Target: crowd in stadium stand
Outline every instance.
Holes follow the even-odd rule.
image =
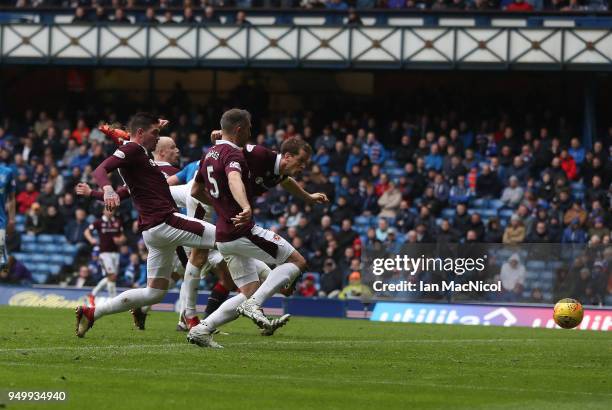
[[[474,11],[489,10],[502,10],[518,12],[545,11],[565,11],[569,12],[586,11],[608,11],[608,0],[348,0],[242,0],[160,0],[156,1],[136,0],[92,0],[88,1],[48,0],[1,0],[0,4],[22,8],[50,7],[69,8],[80,8],[85,14],[75,16],[82,21],[104,21],[108,20],[125,21],[127,13],[144,8],[149,8],[154,12],[162,12],[171,8],[171,15],[181,8],[185,9],[183,17],[185,22],[200,21],[204,23],[215,23],[210,14],[214,9],[227,7],[245,9],[258,8],[275,9],[312,9],[346,11],[353,9],[362,10],[423,10],[446,11],[470,10]],[[154,22],[154,17],[148,15],[143,21]],[[95,10],[95,13],[87,13],[87,9]],[[167,13],[163,20],[169,21]]]
[[[397,254],[406,244],[497,243],[508,245],[558,243],[581,250],[568,264],[556,266],[549,290],[536,286],[526,287],[525,262],[519,251],[493,265],[483,275],[484,280],[500,279],[504,287],[503,300],[540,301],[568,292],[585,303],[609,303],[612,292],[612,251],[610,230],[612,221],[612,127],[586,148],[578,135],[540,125],[518,130],[507,123],[480,125],[445,117],[413,116],[415,122],[398,119],[381,124],[375,117],[344,114],[319,128],[308,114],[294,114],[256,125],[256,142],[275,149],[287,137],[300,136],[313,146],[312,166],[299,180],[309,192],[326,192],[332,203],[311,207],[291,198],[279,187],[255,202],[255,220],[276,230],[307,258],[310,272],[297,287],[298,295],[345,297],[370,294],[361,277],[368,254]],[[114,145],[96,128],[103,122],[116,122],[117,116],[111,112],[89,112],[69,117],[62,111],[28,111],[23,116],[5,116],[0,125],[0,160],[15,169],[18,213],[25,222],[20,229],[10,230],[7,240],[10,253],[19,252],[23,238],[29,235],[62,235],[81,251],[74,263],[46,281],[88,287],[100,277],[96,251],[83,235],[90,222],[102,213],[102,203],[75,195],[75,186],[80,182],[92,183],[92,170],[114,151]],[[148,253],[141,239],[130,201],[124,201],[119,211],[128,241],[121,248],[120,286],[141,286],[145,280],[144,262]],[[167,134],[175,140],[182,151],[181,166],[201,158],[209,143],[203,114],[171,116]],[[1,281],[17,283],[32,281],[23,262],[11,257],[9,273],[2,274]]]

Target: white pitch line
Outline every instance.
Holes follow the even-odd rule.
[[[545,394],[548,398],[550,394],[559,394],[585,396],[599,396],[612,397],[612,393],[556,390],[545,389],[513,388],[509,388],[494,386],[482,386],[455,384],[431,383],[409,382],[397,380],[378,380],[350,378],[343,376],[341,378],[328,380],[333,384],[347,384],[351,385],[358,384],[403,386],[406,387],[423,387],[470,390],[493,391],[500,391],[512,393],[520,392],[529,393],[538,393]],[[305,377],[301,376],[297,377],[284,375],[264,375],[229,373],[219,373],[191,371],[180,369],[175,370],[166,368],[164,371],[169,374],[178,374],[186,376],[220,378],[247,379],[251,380],[255,378],[289,382],[293,381],[306,382],[310,382],[320,384],[322,380],[318,377]],[[78,369],[101,370],[143,374],[147,373],[159,376],[158,370],[135,368],[113,368],[77,365]],[[20,362],[4,362],[3,364],[11,366],[38,367],[52,367],[65,369],[66,365],[56,365]]]
[[[227,346],[260,345],[265,345],[267,346],[276,344],[291,345],[323,345],[327,344],[332,345],[363,344],[397,343],[398,344],[411,343],[409,344],[420,343],[424,344],[433,343],[451,344],[470,343],[521,343],[538,341],[540,339],[395,339],[397,340],[377,339],[370,340],[364,339],[356,340],[273,340],[233,343],[229,341]],[[94,346],[65,346],[43,347],[21,348],[6,348],[0,349],[0,352],[40,351],[87,350],[93,349],[95,350],[106,349],[121,350],[164,347],[187,347],[190,345],[186,342],[184,343],[150,344],[137,344]]]

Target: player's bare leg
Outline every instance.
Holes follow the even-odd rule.
[[[152,305],[160,302],[168,291],[169,280],[164,278],[151,278],[147,280],[147,288],[132,289],[125,291],[106,302],[96,307],[86,307],[84,306],[77,308],[76,313],[77,318],[76,333],[78,337],[83,337],[88,330],[92,327],[95,321],[106,315],[122,312],[148,305]]]

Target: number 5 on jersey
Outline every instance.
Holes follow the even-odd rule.
[[[213,166],[208,165],[210,166],[207,166],[207,175],[208,179],[213,186],[213,189],[210,189],[209,191],[212,197],[217,198],[219,197],[219,192],[218,185],[216,180],[212,175],[213,170]]]

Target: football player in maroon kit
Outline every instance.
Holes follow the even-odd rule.
[[[279,184],[288,192],[295,197],[300,199],[309,204],[327,203],[329,198],[323,193],[309,193],[302,188],[293,177],[303,172],[311,157],[312,151],[308,143],[297,137],[291,137],[283,142],[278,153],[263,146],[247,144],[243,151],[250,172],[249,185],[251,194],[255,196],[261,195]],[[212,294],[218,299],[220,304],[228,297],[229,291],[222,292],[213,290]],[[276,290],[286,295],[290,295],[294,284],[298,280],[299,276],[289,285]],[[221,130],[216,130],[211,133],[211,141],[214,145],[217,140],[222,138]],[[274,334],[274,329],[267,328],[262,330],[262,335],[268,336]],[[228,259],[232,259],[231,254]]]
[[[290,282],[306,269],[306,261],[288,242],[273,232],[254,225],[250,201],[255,190],[251,183],[251,173],[242,149],[250,137],[251,118],[247,110],[231,109],[223,114],[221,120],[222,136],[202,159],[192,190],[192,195],[202,202],[211,202],[218,215],[216,227],[217,247],[227,261],[232,278],[241,293],[225,301],[216,311],[190,330],[188,341],[203,347],[222,347],[211,338],[218,326],[237,318],[237,312],[252,319],[261,328],[273,328],[272,323],[263,313],[261,305],[281,287]],[[254,264],[255,259],[278,266],[268,276],[261,286]],[[309,152],[304,147],[304,155],[308,157]]]
[[[104,276],[88,296],[90,305],[94,307],[96,295],[101,291],[103,287],[106,287],[109,297],[116,297],[116,283],[119,270],[119,246],[123,244],[126,240],[121,222],[112,211],[105,209],[101,218],[90,224],[84,233],[85,237],[92,246],[99,246],[100,250],[100,263]],[[93,232],[97,233],[97,238],[94,237]]]
[[[98,185],[102,187],[105,206],[112,211],[119,205],[120,199],[111,184],[107,174],[117,169],[127,186],[139,215],[139,228],[149,252],[147,260],[147,288],[131,289],[96,307],[83,306],[76,309],[77,324],[75,333],[81,338],[93,326],[94,322],[103,316],[157,303],[161,301],[167,292],[176,247],[181,246],[202,249],[213,249],[215,240],[214,235],[215,229],[211,224],[181,215],[177,209],[163,174],[148,154],[155,149],[159,139],[160,124],[156,118],[147,113],[138,113],[133,116],[129,124],[130,140],[121,146],[94,171],[93,175]],[[195,300],[188,300],[186,304],[195,306]]]
[[[207,262],[207,251],[194,248],[188,257],[184,247],[177,247],[171,278],[174,282],[184,278],[181,288],[180,308],[180,318],[179,323],[187,329],[198,324],[199,319],[196,313],[196,305],[187,304],[187,301],[196,301],[200,275],[200,271]],[[153,153],[153,159],[166,179],[181,171],[173,165],[178,162],[180,152],[172,138],[161,136]],[[144,330],[147,313],[151,306],[143,306],[131,310],[135,325],[139,329]],[[103,200],[103,191],[93,190],[85,183],[79,183],[76,188],[77,195],[85,196]],[[107,135],[114,135],[113,140],[120,145],[129,139],[129,133],[122,130],[112,129],[105,127],[100,129]],[[122,201],[129,198],[129,190],[124,186],[117,189],[117,193]],[[170,190],[175,202],[180,206],[176,199],[174,193]],[[186,297],[188,293],[194,294],[191,298]],[[161,128],[163,120],[159,120]]]

